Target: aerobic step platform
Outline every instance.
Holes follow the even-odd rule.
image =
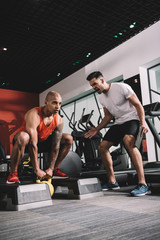
[[[52,183],[54,187],[54,193],[53,198],[62,198],[77,199],[81,200],[82,199],[91,198],[104,195],[102,190],[100,182],[98,178],[86,178],[82,179],[70,178],[66,179],[54,178],[52,179]]]
[[[44,183],[38,184],[26,184],[22,185],[16,184],[0,184],[0,196],[3,196],[3,201],[1,198],[1,206],[3,206],[4,210],[11,210],[20,211],[29,209],[34,208],[43,207],[53,205],[53,201],[52,201],[49,189],[48,184]]]

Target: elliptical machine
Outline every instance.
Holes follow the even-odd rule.
[[[100,132],[90,139],[88,138],[84,138],[84,134],[89,130],[89,126],[94,127],[93,123],[91,121],[91,117],[93,116],[94,110],[92,110],[90,114],[84,114],[85,112],[85,108],[83,108],[82,114],[80,119],[78,123],[73,121],[75,113],[72,113],[69,123],[70,128],[73,130],[71,134],[75,143],[76,148],[75,151],[81,158],[82,159],[84,155],[84,160],[82,170],[83,171],[104,170],[104,167],[99,153],[98,148],[99,145],[102,140],[102,135]],[[115,171],[124,170],[128,169],[129,165],[129,156],[125,148],[123,143],[121,143],[119,148],[118,148],[111,152],[111,154],[113,162],[113,167]],[[114,123],[109,123],[112,124]]]
[[[94,127],[93,123],[91,122],[91,118],[93,114],[94,110],[92,110],[90,114],[88,114],[84,115],[85,111],[85,108],[83,108],[82,114],[80,120],[77,122],[79,123],[75,122],[73,124],[73,117],[75,113],[72,113],[72,115],[69,124],[70,128],[73,130],[71,134],[75,143],[76,148],[75,151],[80,157],[81,159],[85,158],[84,159],[82,167],[82,171],[94,170],[98,170],[102,168],[103,167],[101,159],[98,151],[98,147],[100,143],[102,138],[102,134],[100,132],[95,135],[92,139],[88,139],[84,138],[84,134],[89,130],[89,127]],[[77,128],[76,127],[77,124]]]

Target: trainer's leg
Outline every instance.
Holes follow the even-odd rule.
[[[15,142],[13,146],[11,157],[11,172],[16,172],[18,169],[18,167],[24,155],[25,148],[28,143],[30,138],[28,133],[24,132],[20,132],[16,134],[14,138]]]
[[[142,157],[138,149],[135,145],[135,139],[133,135],[125,135],[123,140],[126,148],[128,151],[135,168],[137,172],[138,178],[138,182],[146,185],[146,183],[144,175],[144,171],[143,166]]]
[[[73,139],[71,135],[69,134],[65,134],[65,132],[62,136],[61,142],[60,145],[60,149],[58,157],[55,164],[55,168],[54,166],[55,169],[60,167],[61,163],[66,156],[70,150],[73,143]]]
[[[108,180],[110,182],[115,183],[116,181],[116,179],[114,173],[113,166],[113,162],[109,151],[110,147],[114,144],[111,142],[109,142],[105,140],[103,140],[100,144],[98,148],[100,153],[103,164],[107,172]]]

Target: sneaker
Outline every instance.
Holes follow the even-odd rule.
[[[8,175],[7,182],[5,182],[9,184],[20,183],[20,181],[18,177],[18,173],[16,172],[10,172],[9,177]]]
[[[138,196],[136,197],[140,196],[143,196],[147,194],[149,190],[149,187],[148,186],[144,184],[138,183],[137,187],[133,190],[131,192],[132,197],[133,196]]]
[[[115,190],[120,189],[120,187],[118,183],[119,182],[111,183],[113,182],[108,182],[108,183],[102,186],[102,190],[104,191],[111,190]]]
[[[53,173],[53,177],[59,177],[64,178],[68,178],[69,176],[61,171],[60,168],[55,168],[57,169],[54,169]]]

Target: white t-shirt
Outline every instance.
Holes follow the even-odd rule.
[[[114,116],[116,125],[117,124],[122,124],[127,121],[134,120],[139,120],[139,118],[137,114],[136,108],[130,103],[128,99],[134,92],[130,86],[128,84],[124,83],[111,83],[111,85],[109,91],[105,93],[101,93],[99,96],[99,100],[100,104],[104,107]]]

